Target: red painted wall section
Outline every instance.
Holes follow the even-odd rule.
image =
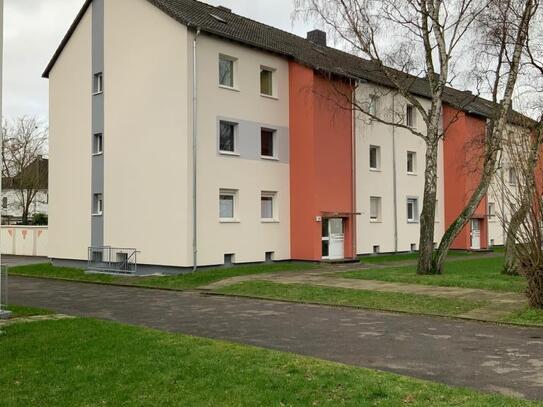
[[[322,256],[322,224],[316,220],[316,216],[324,216],[328,213],[337,213],[344,217],[345,233],[345,258],[354,257],[354,215],[347,216],[354,212],[353,206],[352,115],[349,101],[337,93],[337,89],[343,94],[350,94],[350,87],[344,83],[319,76],[311,69],[291,61],[289,68],[290,86],[290,172],[291,198],[291,258],[302,260],[320,260]]]
[[[445,230],[453,222],[463,209],[476,187],[481,177],[483,158],[483,140],[486,128],[486,120],[467,114],[449,106],[444,106],[443,113],[443,123],[446,130],[444,140],[444,166]],[[480,220],[481,230],[481,249],[487,248],[488,240],[487,197],[485,197],[478,206],[473,217]],[[467,223],[453,243],[452,249],[471,249],[471,224]]]

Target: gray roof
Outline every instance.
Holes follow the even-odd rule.
[[[201,32],[277,54],[312,68],[316,71],[341,77],[361,79],[389,87],[390,83],[376,63],[331,47],[321,46],[301,37],[236,14],[223,7],[217,7],[195,0],[146,0],[179,22],[193,29],[199,28]],[[447,87],[444,94],[444,101],[448,104],[472,114],[491,118],[494,108],[493,103],[468,92]],[[86,0],[81,11],[72,25],[43,74],[47,78],[52,68],[92,0]],[[405,80],[409,83],[411,94],[423,97],[431,97],[427,80],[411,76],[405,76]]]

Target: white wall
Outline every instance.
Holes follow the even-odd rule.
[[[2,254],[29,256],[48,256],[48,242],[49,238],[47,226],[1,226],[1,248]]]
[[[357,219],[357,254],[373,253],[373,246],[380,246],[380,252],[391,252],[395,251],[394,236],[394,177],[393,164],[395,151],[396,161],[396,182],[398,251],[409,251],[412,244],[416,244],[418,249],[420,223],[407,223],[407,197],[415,197],[419,199],[419,213],[422,209],[424,184],[425,154],[426,149],[424,141],[406,129],[394,128],[371,119],[361,114],[357,114],[355,127],[356,135],[356,188],[357,210],[360,214]],[[370,95],[379,95],[378,111],[381,116],[389,119],[393,117],[392,105],[394,108],[396,120],[404,115],[406,103],[405,99],[399,95],[393,96],[390,91],[371,84],[362,84],[357,91],[357,100],[366,108]],[[439,242],[443,233],[444,224],[443,150],[440,142],[438,164],[438,208],[436,213],[435,240]],[[370,222],[370,200],[372,196],[381,197],[382,205],[381,222]],[[369,150],[371,145],[379,146],[381,150],[381,166],[378,171],[370,170],[369,161]],[[407,151],[416,152],[416,170],[414,175],[407,173]],[[417,111],[416,126],[418,131],[425,132],[424,122]],[[419,99],[423,106],[427,106],[430,101]],[[393,149],[393,132],[395,132],[395,149]]]

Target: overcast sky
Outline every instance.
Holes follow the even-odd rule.
[[[46,122],[48,115],[48,89],[47,80],[41,78],[41,74],[85,0],[5,0],[4,73],[4,117],[13,118],[23,115],[35,115]],[[206,0],[211,4],[228,6],[235,12],[276,27],[304,36],[308,28],[301,22],[292,23],[293,0]]]

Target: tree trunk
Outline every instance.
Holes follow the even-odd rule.
[[[434,247],[435,212],[437,188],[437,176],[438,140],[437,138],[431,143],[427,143],[426,158],[425,183],[424,187],[423,206],[420,218],[420,227],[419,254],[417,272],[419,274],[434,274],[439,271],[433,268],[432,259]]]

